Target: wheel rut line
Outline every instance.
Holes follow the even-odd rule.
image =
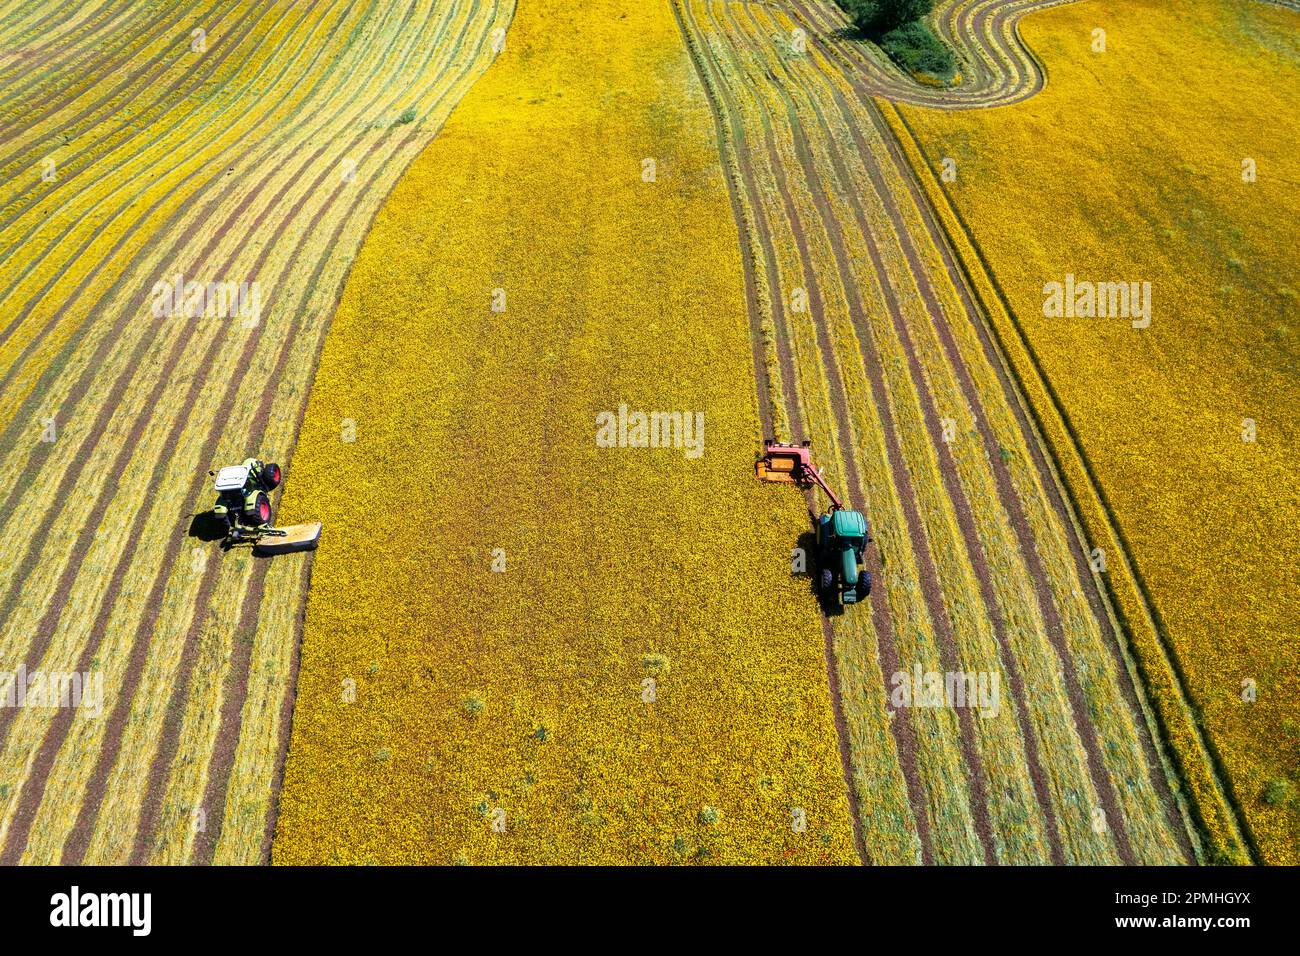
[[[994,468],[1000,497],[1016,532],[1026,567],[1030,571],[1051,643],[1066,675],[1067,691],[1079,736],[1088,757],[1088,769],[1100,801],[1114,824],[1112,828],[1121,858],[1131,862],[1132,857],[1123,816],[1118,812],[1118,804],[1109,775],[1099,754],[1095,729],[1087,718],[1082,692],[1073,669],[1073,661],[1064,642],[1063,630],[1045,573],[1025,520],[1004,462],[989,444],[991,439],[982,406],[973,394],[972,382],[939,311],[924,269],[919,267],[919,258],[910,243],[911,238],[873,162],[864,157],[863,163],[889,216],[922,295],[928,295],[927,307],[964,394],[984,438],[986,453]],[[847,77],[888,147],[891,141],[881,130],[871,95],[860,75],[854,70]],[[831,61],[844,65],[843,59],[834,55],[822,37],[814,35],[813,41]],[[961,276],[949,274],[955,286],[960,286]],[[906,183],[907,170],[900,170]],[[891,158],[898,158],[890,148]],[[855,124],[849,124],[856,134]]]
[[[809,301],[809,314],[814,317],[817,345],[835,427],[835,437],[845,478],[846,497],[854,507],[864,511],[865,495],[864,486],[858,470],[847,396],[825,319],[825,310],[818,275],[813,264],[801,218],[795,205],[779,151],[776,145],[765,105],[760,104],[764,117],[764,139],[788,226],[796,245]],[[916,757],[916,730],[909,719],[891,719],[889,723],[908,790],[914,823],[921,846],[923,863],[932,864],[934,860],[933,841],[928,813],[928,801]],[[885,675],[899,672],[902,668],[892,620],[882,591],[877,589],[871,600],[873,625],[877,635],[877,652]],[[877,553],[871,552],[865,557],[876,580],[884,581],[884,568]],[[833,632],[832,621],[823,617],[825,628]],[[815,501],[809,511],[816,513]]]
[[[749,196],[755,222],[754,228],[766,259],[768,285],[776,331],[775,344],[779,365],[785,380],[782,391],[793,440],[802,441],[802,419],[797,406],[797,380],[784,315],[784,302],[777,281],[777,269],[770,231],[757,195],[756,179],[746,143],[735,110],[724,111],[718,98],[726,96],[720,68],[714,61],[714,68],[719,71],[718,90],[714,89],[697,47],[697,39],[686,26],[679,4],[683,0],[672,0],[674,15],[711,109],[722,162],[726,167],[728,152],[735,156],[739,175]],[[819,614],[837,744],[855,849],[861,862],[870,864],[871,860],[862,827],[861,811],[854,779],[848,727],[834,651],[834,631],[828,619]],[[742,257],[746,274],[747,304],[751,311],[751,336],[761,333],[761,310],[749,255],[753,240],[730,169],[724,168],[729,196],[742,242]],[[754,342],[755,375],[760,407],[766,406],[771,392],[764,390],[767,382],[766,356]],[[725,138],[724,112],[731,118],[732,138],[730,142]],[[771,435],[770,411],[761,421]]]
[[[810,192],[833,252],[867,375],[885,433],[887,450],[896,489],[905,518],[925,602],[938,639],[941,665],[950,670],[958,653],[927,535],[920,516],[916,493],[896,436],[898,426],[892,412],[882,411],[889,399],[883,380],[879,379],[880,358],[873,345],[868,346],[864,338],[871,335],[847,258],[847,251],[832,210],[827,203],[806,138],[797,119],[792,116],[790,121],[804,174],[810,185],[817,184]],[[967,708],[958,712],[959,745],[967,776],[968,802],[986,863],[995,864],[996,859],[981,757],[975,743],[972,719]]]
[[[324,170],[317,178],[313,186],[299,197],[297,204],[289,217],[282,220],[276,234],[277,238],[294,218],[295,219],[304,202],[316,194],[319,186],[324,179],[328,174],[330,170]],[[296,338],[296,331],[298,318],[295,314],[295,324],[291,327],[294,330],[286,340],[283,350],[280,354],[281,358],[281,366],[285,356],[292,345],[294,338]],[[210,366],[215,350],[222,340],[218,330],[209,349],[208,357],[203,366],[205,369]],[[201,255],[201,259],[205,260],[208,255],[210,255],[216,242],[221,238],[225,231],[223,230],[214,234],[209,243]],[[290,186],[297,184],[298,180],[294,179],[286,183],[281,189],[279,194],[276,199],[268,208],[273,209],[277,206]],[[231,214],[231,221],[238,218],[241,210],[252,198],[260,193],[260,188],[252,192],[246,198],[244,203]],[[276,247],[277,242],[269,242],[264,247],[258,259],[259,264],[264,261],[272,249]],[[166,569],[164,568],[159,571],[160,577],[156,580],[153,592],[157,594],[160,601],[161,595],[159,589],[166,580],[161,576]],[[206,371],[193,378],[192,388],[199,388],[206,380],[207,375]],[[398,152],[405,144],[409,142],[414,133],[408,133],[399,144],[395,147],[394,152]],[[197,486],[190,496],[189,500],[196,498],[201,491],[202,476],[196,482]],[[133,362],[123,373],[123,377],[129,377],[132,372],[137,366],[139,362]],[[141,650],[142,654],[147,648],[148,644],[139,640],[140,635],[138,633],[132,647],[144,644]],[[367,157],[376,149],[381,145],[381,141],[376,140],[371,146],[363,158]],[[260,339],[260,328],[257,336],[250,336],[245,348],[251,348],[255,339]],[[317,265],[317,269],[316,276],[323,269],[326,259],[319,259]],[[299,234],[299,242],[312,232],[310,228],[303,231]],[[125,553],[118,559],[124,563],[129,563],[128,559],[132,556]],[[241,380],[242,382],[242,375],[238,378],[233,380],[231,388],[236,388]],[[329,206],[326,204],[321,206],[317,214],[317,220],[324,211]],[[196,615],[207,605],[206,601],[202,607],[196,605],[193,613]],[[228,408],[217,416],[216,421],[220,421],[228,412]],[[445,74],[445,71],[437,75],[439,76],[431,82],[437,84]],[[110,747],[101,752],[101,757],[109,751],[116,752],[116,747]],[[134,438],[129,447],[123,451],[133,451],[136,445]],[[168,444],[175,444],[174,439],[179,437],[179,433],[173,429],[173,440]],[[156,608],[159,602],[151,599],[148,606]],[[107,595],[105,601],[105,605],[110,605],[113,603],[110,599],[113,595]],[[351,215],[343,217],[340,221],[340,230],[342,224],[347,222]],[[103,776],[106,780],[110,767],[105,766]],[[273,172],[269,170],[263,181],[263,186]],[[448,63],[455,57],[455,50],[448,55]],[[240,367],[247,367],[247,358],[246,356]],[[365,196],[364,190],[358,190],[358,197]],[[194,398],[192,398],[186,407],[193,407]],[[181,416],[177,421],[182,424],[185,416]],[[461,78],[468,72],[468,68],[462,71]],[[309,282],[304,288],[309,289],[313,287]],[[375,95],[376,99],[384,94],[382,92]],[[227,401],[233,401],[233,392]],[[177,533],[182,535],[183,529],[182,526]],[[362,136],[358,135],[356,139],[359,142]],[[235,250],[231,255],[236,255],[239,250]],[[144,619],[142,619],[140,627],[144,626]],[[89,834],[86,834],[86,840],[89,841]],[[141,668],[143,665],[143,657],[141,657]],[[65,849],[65,860],[68,855]],[[211,457],[211,452],[209,452],[207,457]],[[128,705],[133,701],[127,700]],[[57,753],[57,746],[53,749]],[[135,678],[138,682],[138,673]],[[130,696],[133,700],[134,693]],[[273,377],[272,382],[277,381]],[[123,715],[123,721],[125,721],[125,715]],[[166,376],[161,379],[165,381]],[[312,220],[314,225],[316,220]],[[472,65],[472,59],[469,64]],[[259,217],[259,223],[262,217]],[[111,405],[105,407],[111,408]],[[355,208],[355,204],[351,208]],[[82,848],[83,853],[85,848]]]
[[[898,340],[906,358],[930,444],[938,459],[938,469],[947,491],[995,638],[998,652],[1017,701],[1017,720],[1025,750],[1025,761],[1044,819],[1051,856],[1058,865],[1064,861],[1054,803],[1050,796],[1035,735],[1023,702],[1028,702],[1018,664],[1007,639],[1005,614],[993,591],[988,563],[974,525],[972,511],[948,444],[941,440],[936,408],[902,312],[898,293],[883,260],[878,244],[828,124],[809,93],[809,99],[826,135],[826,148],[866,246]],[[840,93],[828,81],[827,86],[855,140],[862,162],[885,209],[890,209],[889,197],[878,177],[874,156],[864,140]],[[961,653],[949,628],[945,648],[952,661],[961,662]],[[920,266],[914,256],[908,255],[908,266],[920,288],[926,279],[916,274]],[[880,367],[879,356],[863,355],[867,363]],[[927,299],[927,308],[937,308],[931,297]],[[971,772],[982,770],[977,760]],[[900,223],[891,218],[896,232]]]
[[[836,357],[826,329],[820,285],[807,245],[807,238],[785,176],[783,162],[774,140],[766,106],[759,101],[764,118],[765,143],[788,225],[797,249],[808,293],[810,314],[815,318],[816,338],[840,451],[839,459],[845,472],[846,497],[860,509],[865,499],[861,479],[858,472],[845,392]],[[934,859],[927,800],[916,759],[915,729],[909,719],[889,721],[908,792],[914,823],[921,846],[923,863],[930,864]],[[901,668],[891,619],[881,590],[876,590],[872,602],[872,619],[876,631],[879,657],[883,673],[897,673]],[[883,568],[875,551],[867,555],[871,571],[883,581]]]
[[[271,792],[263,822],[263,832],[258,861],[262,866],[273,863],[272,848],[279,812],[279,804],[282,791],[289,744],[291,739],[297,689],[301,665],[301,652],[306,612],[305,600],[294,616],[292,642],[286,691],[281,701],[277,739],[277,752],[272,771]],[[299,594],[309,594],[315,555],[308,555],[299,579]],[[219,839],[214,839],[214,860]],[[299,417],[299,432],[303,418]]]

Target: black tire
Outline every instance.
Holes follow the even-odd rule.
[[[821,571],[820,576],[819,584],[821,592],[826,595],[830,595],[834,592],[835,586],[835,577],[832,569],[826,568]]]
[[[264,492],[258,492],[253,507],[245,511],[248,522],[256,526],[269,523],[271,516],[271,507],[268,495]]]
[[[857,592],[859,601],[863,600],[871,594],[872,578],[869,571],[863,570],[860,575],[857,585]]]
[[[261,474],[261,483],[265,491],[269,492],[274,490],[281,483],[282,477],[282,471],[279,465],[273,462],[269,462],[262,467]]]

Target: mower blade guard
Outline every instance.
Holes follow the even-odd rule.
[[[283,532],[281,536],[263,537],[254,546],[254,554],[268,556],[314,550],[317,546],[323,526],[319,521],[285,527],[279,530]]]

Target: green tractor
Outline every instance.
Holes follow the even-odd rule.
[[[839,606],[859,603],[869,595],[872,582],[871,575],[863,566],[865,548],[870,539],[867,521],[862,512],[844,508],[841,500],[827,484],[811,461],[810,443],[806,441],[798,445],[782,444],[768,439],[756,463],[756,476],[763,481],[793,483],[802,488],[820,487],[832,502],[831,510],[818,516],[816,523],[818,586],[820,596],[827,605]]]
[[[828,602],[837,601],[845,605],[854,604],[866,599],[870,592],[872,581],[870,572],[863,567],[865,546],[869,539],[866,519],[860,511],[838,508],[820,515],[817,521],[817,565],[819,569],[818,587],[821,594]]]

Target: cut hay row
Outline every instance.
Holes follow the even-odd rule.
[[[14,13],[4,19],[4,32],[0,39],[0,76],[5,82],[5,91],[0,97],[0,104],[8,104],[12,96],[19,92],[14,80],[16,76],[40,77],[42,71],[72,62],[84,62],[103,54],[109,43],[124,44],[133,39],[132,30],[116,31],[116,27],[137,23],[140,16],[154,11],[140,5],[121,5],[108,0],[97,0],[93,3],[75,5],[56,5],[29,3],[23,14]],[[45,74],[46,83],[55,77]]]
[[[22,571],[22,592],[10,591],[0,644],[6,660],[22,659],[49,671],[96,668],[104,674],[104,716],[97,720],[25,709],[1,726],[0,779],[7,783],[0,834],[6,861],[254,862],[263,855],[292,677],[293,626],[306,586],[302,559],[251,560],[186,537],[190,514],[208,507],[208,467],[255,453],[288,459],[319,349],[342,279],[381,198],[492,57],[491,34],[509,23],[510,8],[491,4],[330,5],[270,10],[210,75],[226,92],[166,106],[167,120],[117,139],[111,152],[88,149],[59,189],[33,203],[54,203],[66,227],[84,218],[82,243],[60,241],[41,295],[11,339],[25,368],[8,383],[2,490],[13,505],[27,510],[26,535],[10,520],[0,530],[0,541]],[[175,269],[200,278],[249,277],[267,287],[260,323],[245,329],[239,320],[155,319],[148,313],[152,284]],[[57,440],[32,452],[41,417],[59,421]],[[30,262],[26,245],[0,272],[12,282]],[[340,175],[342,160],[355,159],[355,178]],[[415,112],[415,123],[396,122],[406,108]],[[121,125],[106,110],[102,126]],[[31,521],[45,533],[31,540]],[[24,228],[23,210],[10,227]]]
[[[1003,113],[960,114],[884,109],[968,275],[1078,515],[1077,537],[1109,557],[1102,597],[1120,620],[1160,730],[1185,783],[1187,804],[1204,831],[1206,859],[1294,863],[1299,804],[1293,799],[1295,706],[1293,653],[1275,636],[1296,629],[1293,604],[1221,598],[1268,592],[1296,566],[1288,526],[1297,492],[1287,450],[1295,379],[1284,341],[1293,309],[1287,255],[1294,234],[1295,184],[1283,175],[1245,183],[1239,168],[1245,155],[1262,168],[1281,169],[1295,139],[1273,119],[1295,111],[1295,13],[1258,5],[1178,3],[1106,10],[1106,28],[1115,42],[1099,77],[1097,55],[1059,39],[1085,36],[1095,17],[1086,7],[1063,9],[1024,24],[1028,39],[1057,50],[1059,63],[1044,94]],[[1111,275],[1139,268],[1163,306],[1146,329],[1123,323],[1042,320],[1042,282],[1056,270]],[[1099,119],[1085,136],[1066,136],[1050,163],[1026,150],[1027,130],[1084,109]],[[1161,149],[1130,148],[1116,133],[1119,117],[1140,117]],[[1149,63],[1161,57],[1177,63],[1181,82],[1171,89],[1149,74]],[[962,185],[941,182],[934,166],[945,154],[961,157]],[[1120,178],[1145,184],[1136,196],[1089,188],[1089,184]],[[1054,226],[1040,244],[1024,246],[1022,235],[1050,217]],[[1247,109],[1233,106],[1242,88],[1252,90]],[[1241,432],[1246,416],[1265,439]]]
[[[930,25],[956,56],[959,76],[951,86],[931,87],[917,83],[873,44],[865,44],[848,29],[848,17],[834,0],[804,0],[798,4],[783,5],[795,19],[795,24],[854,64],[862,83],[874,94],[894,101],[952,109],[972,109],[1006,105],[1030,98],[1042,88],[1045,78],[1041,65],[1020,39],[1017,22],[1027,14],[1076,0],[940,0],[930,16]]]
[[[757,270],[776,265],[785,308],[795,287],[809,290],[809,314],[764,315],[756,327],[794,329],[789,346],[801,377],[797,387],[771,367],[772,393],[785,395],[791,421],[805,418],[829,474],[846,477],[851,498],[866,501],[886,565],[876,608],[885,607],[893,641],[880,641],[880,660],[920,661],[925,669],[998,672],[1005,692],[1019,690],[996,720],[935,721],[929,712],[895,715],[893,723],[912,720],[921,760],[895,732],[915,819],[929,819],[921,857],[945,861],[1165,862],[1187,857],[1161,771],[1149,762],[1111,653],[1079,590],[1078,569],[1038,476],[1013,462],[1032,460],[997,380],[968,370],[991,360],[949,329],[972,321],[958,305],[960,275],[945,266],[920,224],[904,161],[890,151],[863,80],[814,45],[807,56],[793,55],[787,43],[798,20],[750,6],[684,4],[681,18],[726,118],[720,125],[750,142],[727,142],[745,223],[757,224],[758,247],[801,246],[798,258],[754,254]],[[869,857],[898,859],[899,840],[877,845],[871,794],[859,789]],[[852,726],[886,702],[887,683],[844,697]],[[854,750],[859,779],[890,778],[878,751]],[[818,426],[819,409],[840,394],[839,435]],[[799,345],[811,325],[834,341],[829,349]],[[939,417],[954,420],[956,441],[942,438]],[[864,475],[866,495],[855,494],[854,473]],[[1096,712],[1102,694],[1112,714]]]

